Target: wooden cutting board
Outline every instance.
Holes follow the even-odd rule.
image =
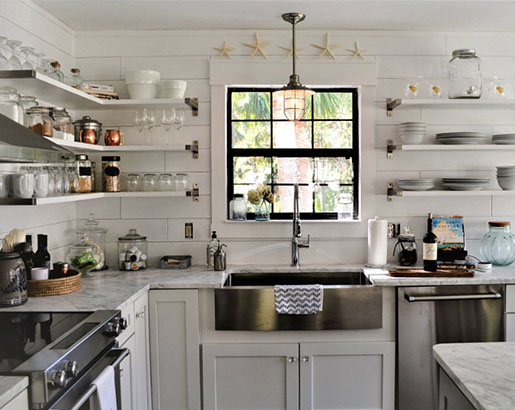
[[[389,271],[389,276],[396,277],[474,277],[474,271],[465,269],[440,269],[435,272],[429,272],[422,269],[393,269]]]

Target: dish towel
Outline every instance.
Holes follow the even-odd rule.
[[[275,309],[278,314],[305,315],[314,314],[323,310],[323,285],[278,285],[274,286],[274,293]]]
[[[97,387],[96,393],[91,396],[90,404],[91,410],[117,410],[117,402],[115,382],[115,371],[113,366],[107,366],[92,383]]]

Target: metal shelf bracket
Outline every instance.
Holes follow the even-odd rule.
[[[190,197],[192,197],[194,202],[199,202],[199,188],[198,184],[193,184],[193,189],[189,191],[186,192],[186,195]]]
[[[192,116],[197,117],[199,114],[199,102],[198,98],[185,98],[185,104],[186,104],[191,107],[192,111]]]
[[[193,151],[192,152],[193,159],[198,159],[199,157],[199,142],[198,140],[194,140],[191,145],[189,144],[185,145],[185,150]]]
[[[387,140],[387,159],[392,159],[393,157],[393,153],[395,150],[399,150],[403,148],[402,147],[401,145],[395,145],[393,142],[393,140]]]
[[[393,197],[396,196],[402,196],[402,191],[399,191],[397,190],[393,187],[393,183],[388,183],[387,188],[387,201],[392,201]]]
[[[392,111],[396,108],[401,105],[401,99],[397,99],[387,98],[386,101],[386,115],[387,117],[391,117],[392,115]]]

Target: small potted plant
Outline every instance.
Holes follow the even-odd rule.
[[[247,194],[248,201],[255,206],[255,221],[266,221],[270,220],[270,205],[274,200],[274,195],[271,191],[271,189],[267,184],[258,185],[255,189],[249,190]]]

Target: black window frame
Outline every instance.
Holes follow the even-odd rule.
[[[312,113],[311,118],[300,120],[306,122],[311,122],[311,138],[313,143],[315,130],[314,123],[325,121],[352,121],[352,148],[274,148],[272,144],[269,148],[232,148],[232,93],[243,92],[265,92],[270,93],[272,111],[272,93],[277,89],[269,87],[227,87],[227,119],[226,155],[227,167],[227,200],[226,204],[227,216],[229,220],[229,203],[234,194],[234,157],[243,157],[259,156],[270,157],[298,157],[311,158],[324,157],[328,158],[332,157],[336,158],[340,157],[352,159],[353,169],[353,181],[349,184],[340,184],[340,186],[353,186],[353,220],[359,220],[359,203],[360,193],[359,189],[360,173],[360,156],[361,152],[360,141],[360,134],[359,89],[355,87],[312,88],[315,92],[338,93],[352,93],[352,119],[314,119],[314,103],[311,104]],[[301,212],[301,218],[307,220],[338,220],[337,212],[317,212]],[[274,119],[272,112],[269,120],[235,120],[235,122],[243,122],[266,121],[270,122],[271,141],[273,141],[273,122],[289,121],[285,119]],[[292,218],[292,212],[275,213],[271,211],[270,216],[271,220],[286,220]],[[266,184],[272,187],[279,186],[293,186],[293,183],[272,183]],[[252,221],[255,217],[254,213],[247,213],[247,219]],[[310,186],[306,183],[299,183],[299,186]],[[328,184],[319,184],[323,186]]]

